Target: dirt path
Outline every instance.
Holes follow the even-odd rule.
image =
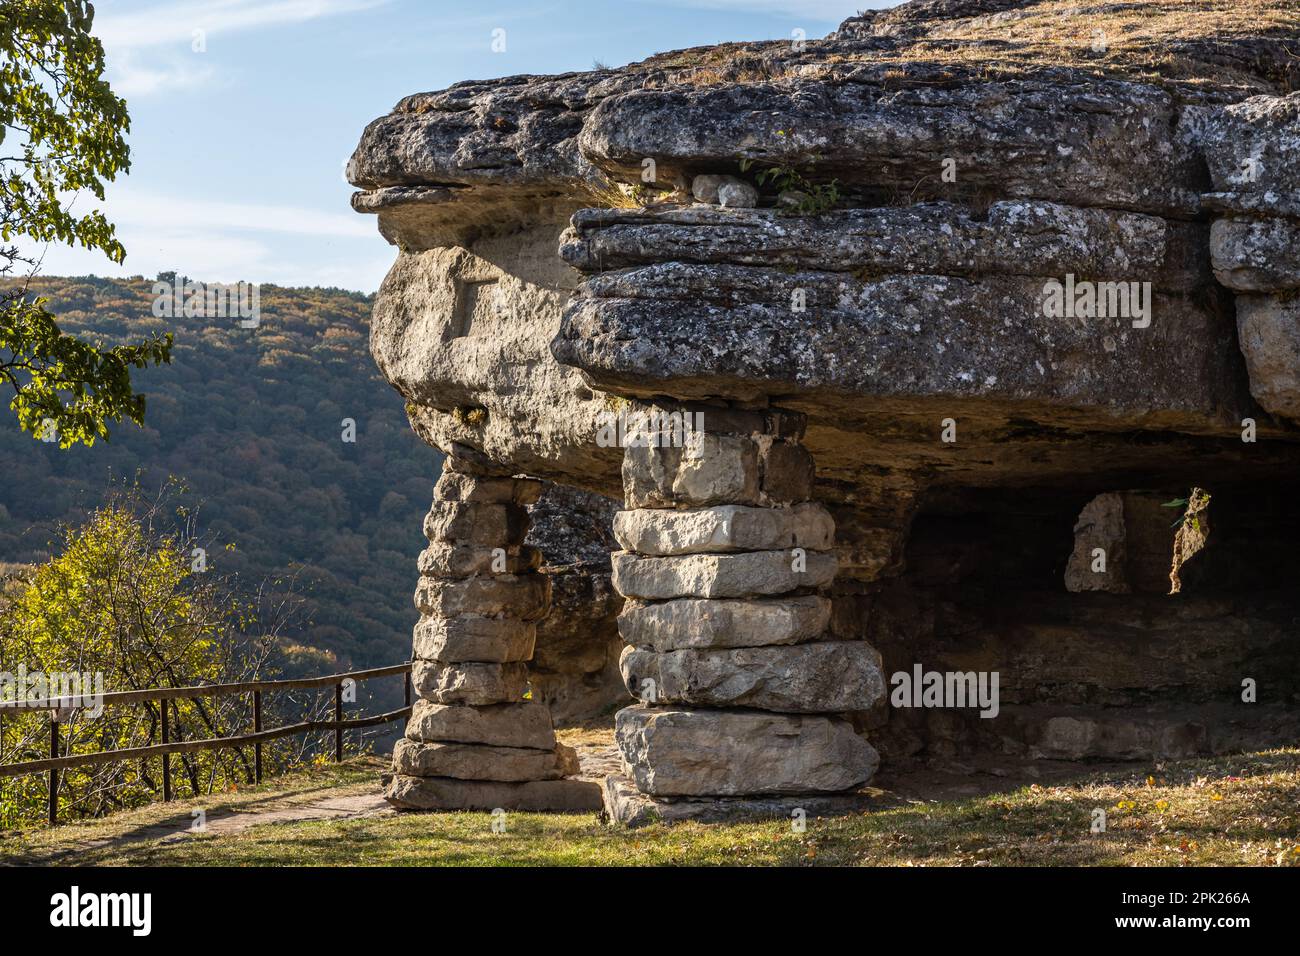
[[[395,812],[383,800],[375,780],[290,794],[269,794],[265,799],[233,806],[218,806],[209,811],[194,809],[192,805],[167,818],[98,839],[81,840],[47,851],[34,850],[23,862],[35,865],[50,865],[95,850],[117,848],[134,843],[175,841],[201,836],[207,837],[233,835],[258,825],[328,819],[333,820],[376,816]]]
[[[372,817],[396,813],[381,797],[379,773],[387,768],[387,758],[371,758],[375,772],[374,778],[361,782],[321,786],[291,793],[271,793],[250,801],[242,800],[233,805],[221,805],[219,795],[212,795],[212,808],[197,809],[194,801],[188,801],[171,815],[99,838],[77,839],[53,849],[34,848],[23,856],[22,864],[53,865],[91,851],[116,849],[130,844],[186,840],[196,836],[217,837],[236,835],[256,826],[320,820],[339,820]],[[600,779],[617,769],[617,753],[605,734],[590,734],[573,741],[579,753],[583,776]]]

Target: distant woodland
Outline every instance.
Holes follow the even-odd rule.
[[[64,450],[21,433],[9,414],[0,424],[0,563],[32,564],[48,560],[61,523],[81,524],[115,484],[138,482],[147,494],[174,478],[184,483],[182,502],[197,513],[197,528],[216,544],[207,555],[209,566],[254,588],[265,582],[302,593],[302,624],[285,637],[284,668],[289,673],[315,673],[398,662],[409,654],[417,555],[422,545],[421,525],[440,466],[439,455],[408,430],[401,398],[381,379],[368,354],[367,339],[372,297],[339,289],[260,287],[260,324],[241,328],[239,318],[155,317],[153,279],[41,278],[30,290],[46,298],[63,329],[111,344],[167,330],[176,334],[172,365],[135,372],[135,386],[147,394],[146,425],[117,424],[109,441]],[[355,442],[344,441],[346,418],[355,421]]]

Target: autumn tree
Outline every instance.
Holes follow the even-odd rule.
[[[88,193],[102,202],[105,184],[130,167],[125,135],[130,126],[125,101],[115,95],[104,78],[104,50],[92,33],[93,5],[85,0],[6,0],[0,7],[0,278],[29,277],[37,267],[36,258],[16,244],[21,239],[34,246],[54,242],[99,250],[117,264],[126,256],[112,226],[99,210],[74,215],[69,197]],[[42,299],[30,296],[22,281],[6,283],[0,295],[0,383],[14,390],[10,406],[21,428],[38,438],[58,440],[62,448],[108,436],[108,424],[126,417],[139,424],[143,421],[146,400],[132,386],[131,370],[170,361],[171,334],[107,348],[62,332]]]
[[[28,674],[101,674],[103,692],[245,681],[273,676],[280,633],[292,620],[293,593],[243,595],[233,581],[210,568],[207,543],[194,534],[194,516],[167,490],[150,500],[134,485],[120,489],[79,528],[66,528],[60,552],[46,563],[11,577],[0,596],[0,671],[12,675],[21,664]],[[152,744],[161,741],[162,706],[166,706],[173,739],[216,738],[246,733],[251,720],[247,695],[134,704],[66,714],[62,728],[65,753],[88,753]],[[152,799],[160,788],[158,761],[136,761],[70,769],[61,776],[61,799],[66,813],[95,816]],[[228,749],[180,755],[172,760],[185,790],[198,795],[237,785],[251,776],[250,752]],[[7,711],[0,727],[0,764],[44,757],[48,746],[46,710]],[[0,793],[0,825],[12,825],[39,812],[44,792],[41,778],[23,778]],[[276,741],[267,758],[272,768],[304,760],[312,741]],[[273,702],[287,723],[303,719],[303,701],[286,698]]]

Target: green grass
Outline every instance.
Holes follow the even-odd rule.
[[[806,833],[795,833],[788,821],[735,825],[686,824],[629,830],[604,826],[592,815],[509,814],[505,833],[494,833],[487,813],[401,814],[343,820],[266,824],[232,835],[189,835],[164,841],[111,842],[87,849],[89,840],[110,840],[166,819],[188,819],[186,801],[124,813],[101,821],[12,835],[0,840],[0,863],[24,863],[66,853],[58,862],[110,865],[524,865],[1189,865],[1300,865],[1300,750],[1289,749],[1232,757],[1166,763],[1158,770],[1092,776],[1066,786],[1028,786],[1007,793],[951,802],[891,804],[884,798],[880,809],[848,817],[808,821]],[[262,789],[223,797],[222,805],[248,810],[271,795],[302,794],[339,787],[358,792],[374,786],[378,762],[364,759],[283,779]],[[1089,832],[1095,807],[1108,812],[1107,832]]]

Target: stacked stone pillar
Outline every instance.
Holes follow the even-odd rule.
[[[683,443],[672,424],[652,429],[647,441],[630,441],[624,456],[625,509],[616,516],[615,533],[624,550],[613,555],[613,584],[627,600],[618,624],[627,646],[619,663],[628,689],[641,702],[616,714],[616,738],[626,772],[606,780],[605,805],[612,819],[632,824],[658,819],[713,819],[825,812],[861,805],[858,791],[879,766],[878,754],[842,714],[870,709],[885,696],[879,653],[862,641],[837,640],[830,633],[831,602],[825,592],[835,576],[834,521],[824,507],[812,500],[813,460],[801,441],[806,420],[794,412],[704,408],[680,409],[688,426]],[[656,408],[659,423],[675,421]]]
[[[448,457],[424,529],[430,545],[419,557],[420,580],[415,598],[421,616],[414,633],[412,682],[418,697],[402,738],[394,748],[392,777],[386,783],[385,798],[398,809],[565,810],[597,809],[601,803],[598,784],[571,778],[578,770],[575,752],[557,741],[548,708],[529,694],[527,663],[533,655],[537,622],[549,611],[549,579],[538,572],[542,555],[523,543],[529,527],[527,505],[537,500],[543,483],[496,473],[467,459]]]

